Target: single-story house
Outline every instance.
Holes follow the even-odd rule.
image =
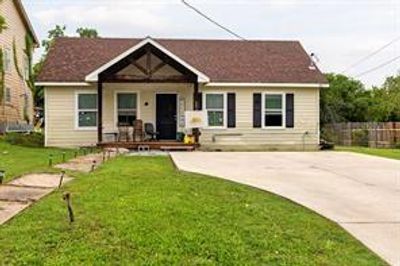
[[[118,141],[111,137],[118,129],[119,123],[132,123],[137,119],[153,124],[160,140],[175,140],[178,132],[189,133],[193,130],[185,126],[185,111],[202,110],[206,117],[204,126],[195,130],[200,148],[210,150],[317,149],[319,142],[319,99],[320,89],[328,87],[327,81],[298,41],[269,41],[154,39],[149,37],[141,39],[97,38],[63,38],[57,39],[50,50],[42,71],[35,85],[44,86],[45,102],[45,146],[69,147],[93,145]]]

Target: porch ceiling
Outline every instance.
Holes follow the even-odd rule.
[[[103,82],[124,83],[149,83],[153,82],[168,83],[177,83],[184,82],[193,83],[197,82],[197,75],[172,58],[156,47],[149,43],[146,44],[129,55],[114,64],[99,74],[99,81]]]

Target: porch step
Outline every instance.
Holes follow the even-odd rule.
[[[194,151],[194,146],[162,146],[161,145],[160,150],[167,151]]]
[[[178,151],[176,150],[189,151],[194,150],[198,146],[195,144],[185,144],[181,142],[175,141],[143,141],[141,142],[105,142],[97,144],[99,147],[104,148],[122,148],[134,150],[138,150],[139,147],[147,146],[151,150],[163,150],[167,151],[172,150]]]

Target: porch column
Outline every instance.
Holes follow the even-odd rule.
[[[103,108],[103,81],[99,78],[97,86],[97,96],[98,114],[97,133],[98,143],[102,143],[103,131],[102,110]]]
[[[199,101],[199,93],[198,84],[196,81],[194,84],[193,104],[193,110],[200,110]]]
[[[202,109],[201,108],[199,101],[199,94],[198,81],[194,82],[194,86],[193,103],[193,109],[194,111]],[[200,132],[198,128],[193,128],[192,131],[193,136],[194,134],[195,142],[198,143],[199,143],[199,138]]]

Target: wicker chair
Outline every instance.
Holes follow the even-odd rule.
[[[143,141],[144,137],[143,125],[143,121],[139,119],[134,121],[133,130],[133,141]]]
[[[118,130],[118,142],[124,141],[128,142],[130,139],[129,132],[129,128],[130,128],[129,124],[125,123],[119,123],[117,124]]]

